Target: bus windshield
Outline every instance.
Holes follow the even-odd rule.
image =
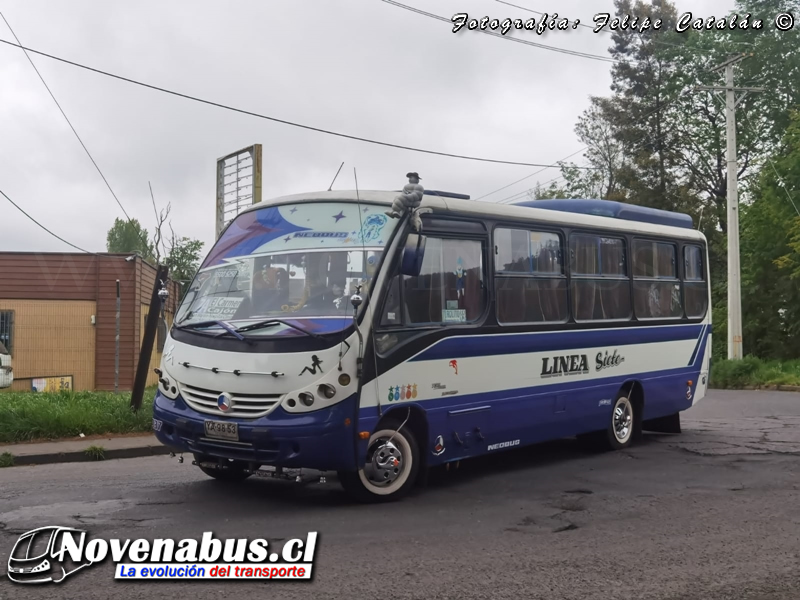
[[[312,202],[268,207],[244,213],[235,218],[211,250],[185,295],[175,321],[179,328],[223,320],[237,327],[256,321],[273,319],[289,322],[297,320],[297,327],[287,326],[252,329],[247,335],[296,335],[298,327],[318,333],[339,331],[348,325],[354,314],[349,299],[361,285],[361,294],[365,297],[385,247],[397,221],[386,216],[382,206],[340,202]]]

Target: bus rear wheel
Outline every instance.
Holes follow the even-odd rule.
[[[636,419],[634,404],[627,395],[621,394],[614,403],[611,418],[611,422],[606,432],[607,442],[611,449],[616,450],[626,448],[630,446],[634,437],[634,430]]]
[[[339,472],[339,478],[345,491],[358,501],[371,503],[395,501],[407,495],[413,487],[419,472],[420,456],[418,443],[410,430],[401,427],[401,422],[388,421],[372,434],[369,440],[365,464],[357,472]]]
[[[579,435],[578,438],[587,449],[603,451],[624,449],[630,446],[635,438],[637,418],[635,403],[630,399],[628,394],[623,391],[614,401],[609,423],[607,429]]]

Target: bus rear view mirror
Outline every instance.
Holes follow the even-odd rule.
[[[426,238],[420,234],[411,233],[406,240],[402,255],[400,268],[401,274],[409,276],[417,276],[420,274],[424,255]]]

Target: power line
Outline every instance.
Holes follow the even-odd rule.
[[[691,89],[691,86],[687,86],[682,90],[672,99],[639,117],[642,120],[666,108],[678,100]],[[542,172],[544,169],[538,171],[486,194],[476,199],[478,200],[487,197],[538,174]],[[588,145],[579,150],[557,161],[558,164],[575,155],[588,149]],[[646,134],[630,143],[634,145],[647,139],[651,134]],[[660,139],[671,132],[668,131],[653,139],[653,141]],[[587,169],[587,167],[574,166],[570,168]],[[508,197],[499,201],[500,202],[512,197]],[[526,194],[532,187],[525,191]],[[598,167],[592,170],[599,170]],[[558,166],[561,167],[560,163]]]
[[[786,195],[790,203],[800,218],[800,210],[796,204],[783,179],[777,170],[769,154],[765,154],[765,159],[770,165],[777,179],[778,187],[781,187]],[[754,127],[747,112],[743,112],[743,119],[751,135],[755,138],[757,138]]]
[[[390,143],[351,135],[315,127],[285,120],[207,100],[128,78],[59,57],[5,40],[0,39],[2,43],[15,47],[73,66],[109,77],[168,94],[219,108],[246,115],[299,128],[362,142],[415,152],[474,161],[522,166],[554,168],[560,166],[556,164],[549,165],[517,161],[510,161],[453,154]],[[577,167],[589,170],[597,170],[593,167]]]
[[[479,32],[506,40],[515,42],[547,50],[589,59],[612,63],[619,62],[618,60],[610,57],[598,55],[577,51],[560,48],[513,37],[509,37],[489,30],[478,29]],[[380,0],[386,3],[424,16],[445,22],[452,25],[453,21],[445,17],[431,13],[391,0]]]
[[[546,168],[543,168],[522,178],[504,186],[475,199],[480,200],[486,197],[503,190],[514,185],[532,177],[546,170]],[[588,149],[588,147],[584,147],[558,161],[559,163],[580,153]]]
[[[543,16],[548,15],[545,13],[511,3],[504,0],[495,0],[496,2],[522,10]],[[658,40],[649,40],[656,44],[680,48],[685,48],[685,45],[666,42]],[[594,31],[595,27],[582,23],[578,23],[579,26],[588,28]],[[599,33],[613,34],[613,32],[602,28]]]
[[[523,191],[508,197],[502,199],[496,202],[498,204],[505,204],[513,202],[515,200],[521,199],[528,195],[535,188],[530,188]],[[563,178],[563,175],[558,175],[558,176],[549,180],[539,184],[542,188],[558,180]]]
[[[0,194],[22,213],[24,215],[42,229],[60,241],[82,252],[93,255],[95,254],[77,246],[59,236],[40,223],[12,200],[0,189]]]
[[[46,89],[81,145],[103,180],[122,211],[128,220],[131,220],[129,216],[110,184],[69,119],[58,101],[29,55],[26,49],[22,47],[21,42],[4,15],[0,11],[0,15],[15,39]]]

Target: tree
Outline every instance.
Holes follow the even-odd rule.
[[[158,211],[151,186],[150,190],[156,221],[152,242],[147,230],[143,228],[137,220],[124,221],[118,218],[107,234],[107,248],[109,252],[126,253],[136,252],[153,265],[166,264],[169,268],[169,276],[172,281],[190,282],[194,277],[199,267],[200,253],[204,245],[201,241],[182,236],[176,234],[169,219],[172,204],[168,203],[165,209]],[[164,230],[165,226],[169,226],[169,237]]]
[[[784,149],[781,154],[768,159],[754,190],[754,201],[742,213],[742,294],[743,312],[747,317],[744,324],[744,341],[747,352],[763,358],[797,358],[800,354],[800,247],[800,112],[795,112],[790,118],[790,125],[779,145]]]
[[[194,240],[187,237],[177,237],[170,224],[171,234],[168,251],[165,262],[169,268],[170,278],[174,281],[186,283],[190,283],[193,279],[198,270],[201,257],[201,251],[204,243],[198,240]]]
[[[142,227],[138,220],[134,219],[127,221],[117,218],[107,234],[107,251],[113,253],[137,253],[145,259],[152,261],[155,255],[155,251],[153,243],[149,239],[148,231]]]

